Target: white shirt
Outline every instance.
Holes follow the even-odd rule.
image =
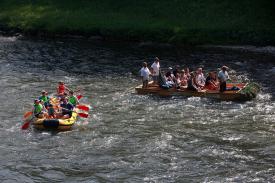
[[[149,80],[149,75],[151,74],[147,66],[145,69],[143,66],[141,70],[140,69],[141,76],[143,79],[144,80]]]
[[[221,82],[223,82],[229,79],[229,76],[226,70],[224,73],[222,70],[220,72],[219,70],[218,77]]]
[[[196,78],[197,84],[201,86],[204,86],[205,84],[205,78],[203,74],[203,73],[199,74],[198,74]]]
[[[155,76],[159,76],[159,70],[160,66],[159,62],[156,63],[155,61],[151,66],[151,67],[153,70],[153,74],[151,75]]]

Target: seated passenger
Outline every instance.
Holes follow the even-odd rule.
[[[205,84],[205,89],[212,90],[217,90],[218,88],[218,86],[216,85],[214,73],[213,72],[209,72],[209,73],[206,79]]]
[[[180,73],[180,69],[179,71],[180,67],[179,65],[176,65],[175,69],[173,70],[173,74],[176,78],[176,75]]]
[[[172,78],[170,77],[166,77],[166,82],[167,80],[166,84],[170,85],[172,88],[175,84]]]
[[[44,90],[41,91],[41,96],[38,98],[45,107],[47,108],[49,104],[50,99],[47,95],[49,94]]]
[[[33,112],[32,110],[34,116],[38,118],[42,118],[46,116],[44,110],[45,112],[45,107],[41,104],[40,100],[36,99],[37,100],[34,100]]]
[[[62,109],[62,118],[69,118],[73,115],[72,114],[74,107],[71,103],[68,103],[68,99],[64,98],[62,102],[63,102],[60,106]]]
[[[172,69],[173,68],[169,68],[169,71],[165,74],[166,84],[171,85],[169,86],[174,86],[175,85],[174,80],[175,77],[174,76],[171,71]]]
[[[67,91],[69,91],[71,90],[67,87],[65,85],[63,81],[60,81],[59,83],[58,81],[57,94],[59,96],[65,95],[63,94]]]
[[[179,73],[176,73],[174,81],[175,85],[175,87],[179,89],[181,84],[180,75]]]
[[[172,88],[174,86],[170,85],[165,76],[162,76],[164,75],[160,72],[159,78],[159,82],[158,82],[160,87],[166,89]]]
[[[214,82],[217,86],[219,86],[219,82],[217,76],[217,72],[216,71],[212,72],[213,74],[212,73]]]
[[[199,91],[199,89],[196,84],[196,77],[194,73],[193,72],[189,75],[191,76],[189,80],[187,82],[187,89],[193,91]]]
[[[196,79],[196,83],[199,88],[203,89],[203,88],[205,84],[205,79],[204,75],[202,71],[202,68],[198,68],[197,70]]]
[[[64,92],[62,96],[61,94],[59,97],[59,103],[63,103],[63,100],[68,98],[68,93],[66,92]]]
[[[51,118],[56,118],[56,113],[54,108],[52,104],[49,104],[48,109],[48,117]]]
[[[187,86],[187,79],[188,81],[187,76],[185,73],[185,70],[182,70],[180,76],[181,87],[182,86]]]
[[[75,96],[73,91],[70,91],[69,94],[69,100],[68,98],[69,103],[73,104],[74,107],[79,104],[78,98]]]
[[[172,68],[170,67],[169,66],[169,70],[165,75],[166,79],[169,80],[173,81],[175,76],[174,75],[172,72]]]
[[[185,74],[187,78],[188,81],[191,77],[189,68],[187,67],[185,70]]]

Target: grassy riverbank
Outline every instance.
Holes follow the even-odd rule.
[[[13,0],[0,0],[0,24],[6,28],[16,28],[26,33],[55,35],[56,34],[70,34],[90,36],[95,35],[99,35],[105,38],[124,40],[152,41],[196,44],[200,43],[217,44],[275,44],[275,27],[274,14],[275,2],[271,0],[247,0],[237,1],[225,0],[221,1],[213,0],[134,0],[122,0],[118,1],[114,0],[80,0],[76,1],[70,0],[27,0],[23,1]]]

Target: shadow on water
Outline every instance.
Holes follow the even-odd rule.
[[[0,37],[0,78],[1,92],[0,99],[1,103],[0,114],[0,136],[2,140],[0,156],[0,181],[29,182],[177,182],[183,181],[190,182],[274,182],[274,161],[275,103],[273,98],[275,90],[272,85],[275,75],[275,66],[273,54],[213,48],[177,48],[166,45],[157,47],[143,44],[94,42],[77,40],[34,40]],[[229,74],[238,80],[259,82],[263,89],[255,100],[244,102],[228,102],[205,98],[191,97],[161,97],[148,95],[144,96],[134,94],[134,87],[141,83],[137,74],[144,60],[151,64],[155,56],[159,57],[163,68],[178,65],[191,68],[202,67],[205,71],[216,70],[222,65],[228,65],[231,69]],[[42,89],[48,90],[50,94],[55,92],[56,84],[59,80],[63,80],[73,89],[80,88],[84,96],[81,102],[92,106],[88,119],[79,119],[73,130],[68,132],[61,132],[21,131],[22,115],[31,108],[33,99],[37,97]]]

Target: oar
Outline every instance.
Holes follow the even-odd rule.
[[[88,114],[84,113],[79,113],[75,112],[81,117],[84,118],[88,118]]]
[[[24,130],[28,129],[30,124],[37,114],[34,114],[32,118],[29,120],[25,121],[25,122],[21,127],[22,130]],[[24,117],[27,116],[28,117],[32,114],[34,113],[31,111],[27,112],[26,112],[24,116]]]
[[[76,105],[76,108],[86,111],[89,111],[90,108],[88,106],[84,105]]]
[[[33,118],[31,120],[27,121],[22,125],[21,129],[24,130],[28,129],[31,122]]]
[[[35,117],[35,114],[31,119],[25,122],[21,127],[22,130],[24,130],[28,129],[30,124]]]
[[[80,93],[78,96],[77,94],[77,98],[78,100],[82,98],[83,97]],[[74,91],[74,93],[79,92],[80,92],[81,89],[78,89]]]
[[[31,114],[32,116],[32,111],[29,111],[24,114],[24,118],[28,118]]]

